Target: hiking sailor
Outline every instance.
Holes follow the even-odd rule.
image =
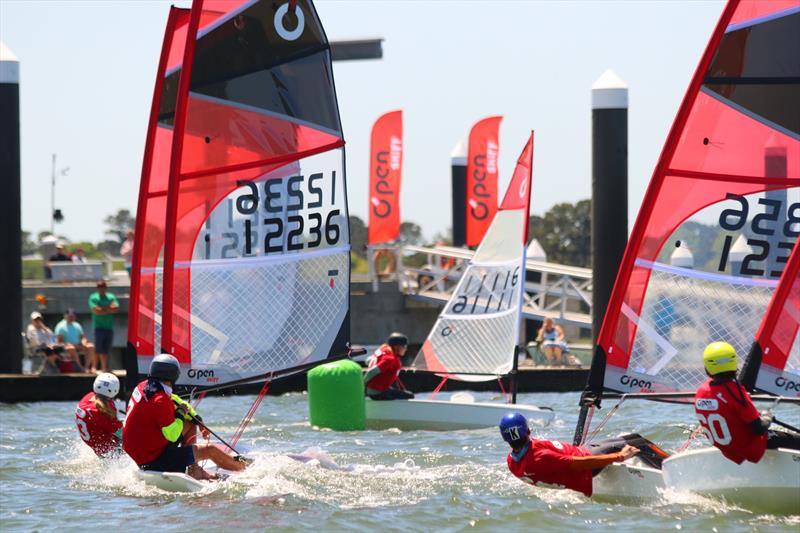
[[[408,345],[408,339],[404,334],[395,332],[390,335],[385,343],[380,346],[368,359],[368,366],[364,378],[367,396],[374,400],[386,400],[409,399],[414,398],[414,394],[396,387],[399,383],[398,376],[402,366],[401,359],[406,352]]]
[[[75,421],[81,438],[98,456],[103,457],[118,451],[122,440],[122,423],[118,420],[116,407],[114,400],[120,389],[120,382],[114,374],[104,373],[96,377],[93,384],[93,391],[88,393],[81,399],[76,408]]]
[[[739,465],[746,460],[757,464],[767,449],[788,448],[800,450],[800,434],[768,429],[774,416],[768,412],[759,413],[746,390],[736,379],[737,355],[733,346],[726,342],[713,342],[706,347],[703,354],[703,363],[709,379],[698,388],[695,394],[695,411],[705,435],[724,456]]]
[[[209,459],[222,468],[234,471],[243,470],[246,466],[245,459],[240,456],[232,456],[212,444],[195,444],[197,425],[194,421],[202,423],[202,419],[190,405],[171,391],[180,374],[180,367],[176,358],[166,353],[153,358],[147,379],[139,384],[132,393],[123,430],[123,448],[142,470],[186,473],[196,479],[217,479],[198,465],[198,461]],[[203,436],[208,438],[208,430],[201,425]]]
[[[615,462],[622,462],[638,454],[642,460],[650,466],[660,469],[662,460],[669,456],[652,443],[637,434],[633,434],[597,442],[588,446],[577,446],[564,442],[532,438],[526,418],[517,411],[504,416],[499,425],[502,438],[510,445],[512,449],[507,458],[507,465],[512,474],[530,484],[554,488],[564,488],[583,493],[587,497],[592,495],[592,478],[601,472],[604,467]]]

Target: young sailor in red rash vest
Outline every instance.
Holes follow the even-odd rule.
[[[582,493],[587,496],[592,496],[592,478],[606,466],[612,463],[624,461],[643,451],[642,458],[650,466],[660,468],[661,462],[667,455],[649,441],[635,434],[598,442],[588,447],[577,446],[564,442],[532,438],[526,419],[521,413],[508,413],[500,422],[501,437],[513,448],[507,458],[507,465],[513,475],[533,485],[568,489]]]
[[[368,367],[363,379],[366,386],[366,395],[374,400],[386,400],[409,399],[414,398],[414,394],[408,391],[402,390],[395,386],[398,382],[398,376],[402,366],[401,358],[407,350],[408,340],[406,336],[401,333],[392,333],[385,344],[381,345],[368,360]]]
[[[200,418],[189,404],[172,393],[172,388],[181,373],[177,358],[167,354],[162,354],[153,358],[150,368],[148,379],[140,383],[132,393],[123,432],[123,449],[136,462],[140,469],[169,472],[184,472],[197,479],[212,479],[216,478],[197,465],[198,461],[209,459],[222,468],[234,471],[242,470],[246,467],[245,458],[231,456],[212,444],[192,444],[198,427],[191,420]],[[208,431],[203,427],[203,436],[208,438]]]
[[[746,390],[736,379],[737,363],[737,356],[734,348],[728,342],[714,342],[707,346],[703,354],[704,366],[709,379],[698,388],[695,395],[695,411],[706,436],[722,453],[725,457],[739,465],[746,460],[755,463],[759,462],[767,449],[784,448],[800,449],[800,435],[786,432],[768,429],[774,417],[769,413],[759,413]]]
[[[98,456],[103,457],[119,450],[122,437],[122,424],[117,417],[117,410],[114,400],[120,390],[120,382],[114,374],[104,373],[96,377],[93,384],[93,391],[86,394],[79,402],[75,414],[75,419],[80,437]]]

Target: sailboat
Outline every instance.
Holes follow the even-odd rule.
[[[595,349],[589,380],[583,396],[574,442],[581,445],[599,434],[603,422],[589,434],[592,414],[603,398],[673,400],[688,401],[706,377],[700,360],[705,345],[722,339],[733,345],[738,353],[747,353],[798,234],[798,180],[800,173],[800,100],[797,89],[798,63],[797,35],[800,31],[800,6],[797,1],[769,2],[731,0],[726,6],[685,95],[654,172],[624,254]],[[625,494],[642,477],[658,488],[663,481],[660,471],[628,464],[609,467],[595,479],[598,485],[620,473],[620,478],[603,486],[607,494]],[[691,268],[667,264],[669,253],[685,239],[697,251],[692,239],[698,224],[707,227],[715,242]],[[771,162],[775,146],[782,146],[785,162],[780,173]],[[744,235],[748,251],[740,258],[732,252],[733,243]],[[686,420],[695,420],[687,405]],[[619,403],[606,418],[618,410]]]
[[[677,453],[663,462],[664,485],[671,489],[718,497],[745,507],[774,512],[800,512],[800,451],[780,448],[766,451],[758,463],[745,462],[738,465],[724,457],[714,446]],[[754,342],[740,373],[740,381],[746,388],[765,393],[774,399],[772,408],[780,402],[792,402],[800,405],[800,311],[800,247],[795,246],[768,309],[762,321]],[[724,419],[711,424],[706,436],[711,441],[724,441],[729,437]]]
[[[451,298],[441,313],[410,368],[415,371],[436,373],[445,380],[482,381],[492,380],[516,372],[517,350],[523,293],[533,151],[533,132],[517,162],[517,166],[500,207],[488,231],[462,276]],[[532,424],[545,425],[555,416],[550,409],[517,404],[513,405],[470,401],[407,400],[375,401],[366,399],[367,427],[398,427],[402,429],[476,429],[494,426],[511,409],[522,412]],[[512,384],[514,399],[517,390]]]
[[[311,0],[285,2],[194,0],[191,10],[171,8],[159,65],[143,164],[132,284],[127,365],[133,377],[147,373],[152,357],[161,352],[174,355],[182,365],[178,385],[192,393],[278,379],[349,354],[350,243],[344,160],[344,143],[332,71],[330,45]],[[163,273],[158,267],[159,256],[163,256]]]

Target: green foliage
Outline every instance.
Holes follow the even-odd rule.
[[[711,266],[710,270],[716,270],[720,255],[725,235],[713,226],[691,221],[686,221],[668,238],[659,254],[657,261],[668,264],[670,263],[670,257],[675,250],[676,246],[679,241],[691,251],[694,258],[695,268],[704,269]]]
[[[366,274],[368,271],[368,263],[366,259],[352,250],[350,255],[351,263],[351,272],[355,274]]]
[[[368,238],[367,227],[363,220],[359,217],[354,215],[349,215],[349,224],[352,253],[357,254],[361,259],[365,257],[367,241]]]
[[[419,245],[422,241],[422,230],[420,226],[413,222],[408,221],[400,223],[400,241],[406,244]]]
[[[70,254],[74,254],[79,249],[83,250],[87,259],[98,260],[104,258],[104,254],[97,250],[96,246],[92,243],[87,241],[81,241],[83,242],[71,243],[65,247],[66,251]]]
[[[135,218],[128,209],[121,209],[115,214],[105,217],[104,222],[108,227],[105,233],[117,239],[120,246],[126,239],[128,231],[133,231],[135,227]]]
[[[121,244],[114,240],[104,240],[97,244],[95,248],[101,254],[113,256],[118,256],[120,250]]]
[[[42,280],[44,276],[43,273],[43,267],[44,261],[39,259],[35,260],[26,260],[22,261],[22,280]]]
[[[21,252],[23,256],[28,255],[34,254],[38,250],[38,246],[31,238],[31,233],[23,230],[21,233],[22,248]]]
[[[548,261],[572,266],[591,267],[591,200],[585,199],[573,204],[567,202],[554,205],[542,218],[535,215],[530,217],[529,226],[529,238],[536,238],[546,252]]]

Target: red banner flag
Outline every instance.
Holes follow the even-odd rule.
[[[499,128],[502,117],[498,116],[484,119],[476,123],[470,131],[467,170],[466,225],[466,244],[471,247],[480,244],[494,217],[497,210],[498,198],[498,180]]]
[[[402,111],[398,110],[384,114],[375,123],[372,129],[370,159],[368,244],[378,244],[396,240],[400,234],[400,216],[399,201],[401,182],[402,160]]]

